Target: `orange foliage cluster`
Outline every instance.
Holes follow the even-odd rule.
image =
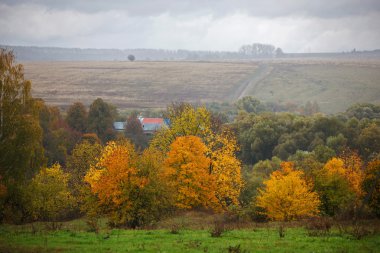
[[[132,144],[128,142],[121,144],[117,144],[114,142],[110,142],[104,149],[100,158],[96,166],[92,166],[85,177],[85,181],[90,184],[92,192],[97,195],[101,203],[105,204],[111,202],[115,205],[118,206],[129,201],[128,196],[125,192],[136,187],[143,188],[147,181],[144,177],[140,177],[135,163],[136,159],[136,155]]]
[[[204,207],[216,209],[219,208],[218,200],[215,195],[216,187],[216,180],[214,175],[210,174],[210,159],[206,156],[207,148],[200,138],[195,136],[185,136],[183,137],[179,137],[172,143],[171,148],[164,163],[165,170],[164,172],[166,177],[170,181],[177,192],[176,202],[175,204],[177,207],[187,209],[195,207]]]

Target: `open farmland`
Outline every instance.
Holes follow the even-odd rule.
[[[288,59],[284,60],[245,62],[110,62],[24,62],[26,78],[32,80],[33,96],[42,98],[50,104],[65,107],[73,102],[80,101],[88,105],[99,96],[121,108],[162,108],[173,101],[183,101],[199,103],[216,102],[232,102],[244,96],[250,95],[267,102],[304,104],[308,101],[317,101],[322,111],[326,113],[334,113],[345,110],[350,105],[360,102],[380,103],[380,61],[315,59]]]
[[[365,102],[380,104],[380,62],[376,61],[368,61],[366,62],[357,60],[353,61],[317,60],[308,61],[304,60],[295,60],[293,61],[280,61],[269,64],[266,77],[254,85],[252,85],[246,90],[245,95],[251,95],[258,98],[263,101],[286,103],[304,104],[309,101],[317,101],[322,112],[329,113],[336,113],[345,110],[354,103]]]
[[[33,81],[33,96],[42,98],[49,103],[54,105],[65,106],[79,100],[85,104],[89,104],[98,96],[122,108],[128,107],[137,108],[151,108],[164,107],[171,102],[178,101],[198,102],[203,103],[207,102],[231,100],[237,89],[255,70],[257,63],[219,63],[197,62],[24,62],[26,77]]]

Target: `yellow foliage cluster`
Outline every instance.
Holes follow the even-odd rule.
[[[241,165],[240,161],[236,158],[235,154],[237,150],[237,144],[235,138],[231,134],[227,132],[223,132],[222,134],[218,135],[214,138],[214,141],[210,142],[212,146],[210,150],[214,150],[211,154],[211,172],[216,178],[216,184],[217,186],[216,195],[219,200],[224,207],[228,206],[229,204],[238,205],[238,200],[241,190],[243,186],[243,182],[241,176]]]
[[[50,221],[54,221],[59,218],[65,211],[73,205],[74,199],[71,194],[68,187],[69,173],[64,173],[59,164],[55,164],[50,168],[42,168],[39,172],[32,180],[28,190],[30,204],[29,207],[29,211],[35,219],[41,219]]]
[[[172,110],[169,116],[171,123],[170,128],[164,128],[160,131],[155,134],[155,136],[151,142],[151,146],[157,148],[163,152],[163,153],[167,153],[170,149],[170,145],[174,142],[177,137],[193,135],[201,138],[204,140],[212,135],[211,128],[210,130],[211,122],[211,116],[209,112],[205,107],[201,107],[195,108],[189,105],[184,105],[184,108],[180,112],[176,112],[169,108],[169,111]]]
[[[283,162],[281,165],[282,169],[271,174],[270,179],[264,182],[264,189],[259,189],[259,195],[256,200],[257,206],[264,208],[268,216],[273,219],[287,221],[295,219],[299,217],[312,216],[318,214],[319,210],[320,201],[317,193],[312,190],[313,186],[304,179],[303,178],[304,175],[302,171],[294,170],[293,168],[293,164],[289,162]]]
[[[361,162],[359,157],[352,156],[345,159],[339,158],[333,158],[328,161],[324,166],[324,170],[326,171],[328,176],[338,175],[344,178],[349,183],[350,187],[357,197],[361,197],[364,193],[362,189],[362,185],[364,178],[364,174],[361,167]]]

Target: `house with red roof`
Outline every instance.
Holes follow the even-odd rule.
[[[163,118],[147,118],[139,117],[143,130],[145,134],[152,134],[158,130],[163,127],[167,127],[166,123],[165,123]]]

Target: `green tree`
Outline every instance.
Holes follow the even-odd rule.
[[[242,110],[248,113],[257,113],[262,112],[265,110],[265,106],[258,100],[250,96],[249,96],[239,99],[236,103],[236,107],[240,110]]]
[[[71,129],[63,119],[61,115],[60,111],[58,107],[50,106],[47,105],[41,100],[38,101],[40,124],[43,130],[43,145],[45,149],[45,155],[48,160],[48,167],[58,162],[62,165],[66,165],[66,160],[68,155],[74,147],[80,138],[80,133]]]
[[[363,129],[358,137],[358,143],[360,151],[363,156],[368,157],[372,154],[380,151],[380,126],[374,123],[372,123],[367,127]]]
[[[76,200],[80,201],[80,195],[83,190],[84,185],[85,185],[84,181],[84,177],[89,170],[91,166],[95,166],[98,158],[102,150],[102,146],[98,143],[91,143],[85,140],[76,145],[72,152],[72,154],[68,157],[67,162],[67,171],[71,176],[69,182],[68,181],[72,194],[78,199]]]
[[[105,102],[100,98],[98,98],[91,104],[88,116],[88,132],[96,133],[99,138],[104,142],[111,140],[115,135],[113,128],[113,123],[115,116],[115,111],[112,106]]]
[[[67,112],[66,121],[67,123],[72,129],[77,131],[84,134],[87,128],[87,120],[88,116],[87,111],[85,107],[82,103],[78,102],[70,106]]]
[[[331,136],[327,138],[326,143],[328,147],[332,149],[338,154],[342,152],[347,145],[347,140],[342,133],[340,133],[336,136]]]
[[[136,148],[143,149],[147,147],[148,145],[148,139],[146,135],[144,134],[142,126],[140,121],[137,117],[136,114],[132,114],[128,117],[127,121],[125,133],[125,136],[129,139],[135,144]]]
[[[364,118],[375,119],[375,118],[379,119],[380,117],[380,106],[368,103],[361,103],[353,105],[351,107],[346,110],[345,114],[350,117],[355,117],[355,118],[360,120]]]
[[[240,200],[243,205],[246,206],[250,203],[252,199],[258,195],[258,188],[262,188],[264,180],[268,179],[271,173],[281,168],[280,165],[282,161],[277,157],[273,156],[271,160],[264,160],[260,161],[253,166],[245,166],[245,168],[250,168],[243,171],[244,187],[240,196]]]
[[[15,59],[13,53],[0,48],[0,174],[5,177],[6,182],[10,178],[14,178],[18,180],[30,178],[39,167],[45,163],[42,142],[42,131],[38,119],[38,111],[30,92],[31,88],[31,82],[24,79],[23,66],[19,64],[15,64]]]

